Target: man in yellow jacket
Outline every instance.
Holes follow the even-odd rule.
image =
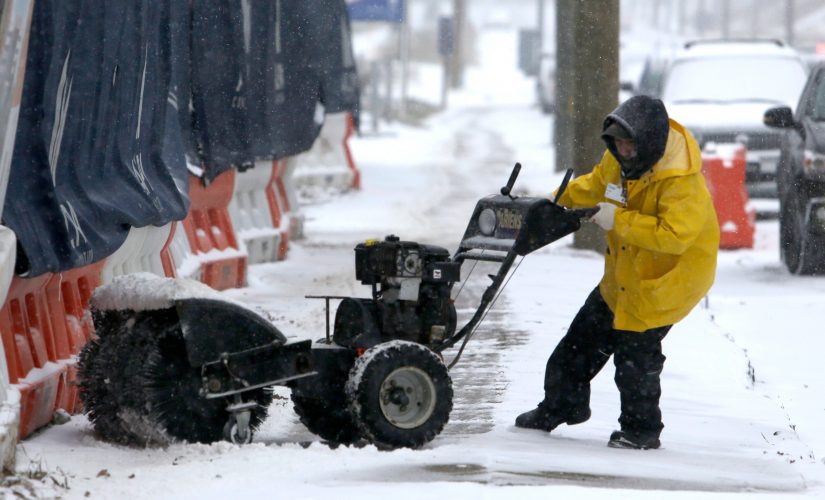
[[[611,434],[608,446],[640,449],[659,448],[663,423],[659,405],[661,372],[663,368],[662,340],[673,325],[686,316],[708,291],[714,280],[719,237],[717,217],[701,171],[701,152],[693,136],[677,122],[669,119],[662,101],[638,95],[626,101],[605,118],[602,137],[608,149],[591,173],[574,179],[558,202],[570,208],[600,207],[591,220],[607,232],[604,275],[598,287],[592,291],[547,362],[545,377],[545,398],[536,408],[516,418],[516,427],[550,431],[562,423],[570,425],[586,421],[590,416],[590,382],[613,354],[616,381],[621,401],[620,429]]]

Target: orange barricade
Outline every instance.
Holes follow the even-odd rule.
[[[703,164],[702,169],[712,196],[720,228],[720,249],[733,249],[752,248],[754,243],[755,221],[755,211],[750,205],[745,183],[746,153],[745,147],[739,144],[733,145],[718,145],[713,150],[703,152]]]
[[[352,113],[347,113],[345,134],[343,140],[343,145],[348,166],[353,172],[352,188],[356,189],[360,189],[361,185],[360,179],[361,177],[360,171],[355,163],[349,144],[349,140],[355,130]]]
[[[71,413],[80,410],[76,383],[77,373],[74,357],[92,335],[92,324],[86,311],[92,292],[99,284],[103,261],[92,265],[55,274],[48,273],[31,279],[14,277],[5,303],[0,310],[0,330],[6,357],[10,383],[21,392],[21,409],[19,438],[23,439],[33,431],[51,422],[56,410],[63,409]]]
[[[280,193],[280,197],[284,199],[288,211],[289,221],[288,227],[289,235],[292,240],[298,240],[303,238],[305,217],[300,210],[300,205],[296,188],[295,175],[296,170],[299,166],[298,157],[293,156],[280,161],[278,167],[278,172],[277,179],[281,186]]]
[[[284,260],[287,254],[292,221],[291,215],[291,206],[290,199],[288,195],[284,177],[287,169],[287,160],[277,160],[273,162],[273,181],[267,190],[267,194],[274,227],[279,228],[281,235],[281,239],[278,251],[278,260]]]
[[[200,271],[201,281],[218,290],[244,286],[246,277],[247,257],[239,248],[229,214],[228,207],[233,194],[235,171],[231,169],[217,176],[210,185],[205,187],[197,176],[190,176],[190,210],[182,224],[191,250],[200,259]]]
[[[360,189],[361,181],[361,174],[355,162],[350,144],[350,140],[355,130],[351,113],[335,113],[325,115],[323,126],[311,149],[295,156],[294,160],[297,164],[297,168],[294,174],[295,186],[302,195],[311,197],[324,194],[329,191],[337,192],[346,191],[350,189]]]
[[[175,263],[172,248],[172,244],[176,231],[178,228],[179,223],[175,221],[171,222],[171,227],[169,235],[160,253],[160,257],[165,277],[172,278],[177,278]]]
[[[102,284],[108,284],[117,276],[140,272],[152,273],[159,276],[176,277],[174,268],[169,250],[169,246],[174,234],[175,222],[171,222],[161,226],[150,225],[142,227],[131,227],[125,240],[117,250],[106,258],[101,277]]]
[[[257,161],[254,168],[236,173],[233,197],[229,205],[229,212],[238,238],[245,248],[249,265],[276,261],[284,258],[287,247],[287,236],[281,226],[286,220],[279,201],[280,192],[278,176],[280,172],[278,161]]]

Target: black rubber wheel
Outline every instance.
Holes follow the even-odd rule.
[[[314,367],[318,375],[305,379],[301,379],[290,385],[293,408],[301,423],[311,432],[333,447],[341,444],[350,445],[361,440],[361,436],[349,412],[345,386],[349,372],[355,359],[355,352],[349,349],[341,349],[339,344],[333,344],[334,349],[324,348],[313,348]],[[329,342],[324,338],[316,340],[317,346],[328,346]]]
[[[417,448],[429,442],[439,434],[449,419],[453,394],[450,376],[446,366],[434,352],[422,345],[412,342],[396,340],[374,346],[357,359],[351,371],[346,387],[350,412],[362,435],[380,449],[389,450],[402,447]]]
[[[325,400],[309,397],[302,397],[293,392],[291,397],[294,409],[300,420],[307,428],[311,432],[332,444],[342,444],[347,445],[352,444],[360,439],[360,434],[350,415],[342,386],[340,400]]]
[[[825,273],[825,253],[822,249],[825,244],[825,239],[812,233],[805,223],[802,209],[797,198],[791,196],[784,205],[780,217],[780,245],[782,259],[790,272],[797,275],[812,275]]]

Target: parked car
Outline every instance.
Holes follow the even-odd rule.
[[[781,259],[792,274],[825,274],[825,62],[813,67],[795,112],[788,106],[770,108],[764,115],[764,124],[785,131],[782,138],[778,172],[778,190],[780,206],[780,239]]]
[[[703,148],[712,143],[744,143],[747,148],[746,183],[751,198],[776,198],[776,175],[781,133],[763,124],[762,117],[768,107],[782,105],[793,108],[797,103],[808,73],[807,67],[795,50],[776,40],[713,40],[709,41],[688,42],[674,58],[664,77],[662,96],[670,115],[688,128]]]
[[[825,62],[825,53],[819,52],[800,52],[800,55],[804,62],[812,69],[819,64]]]
[[[536,81],[536,88],[538,100],[543,113],[548,114],[553,113],[555,109],[555,67],[556,59],[554,53],[543,53],[540,58],[538,73]]]
[[[666,60],[661,58],[648,58],[645,63],[644,67],[637,86],[635,89],[635,94],[642,94],[657,98],[661,96],[664,76],[668,64]]]

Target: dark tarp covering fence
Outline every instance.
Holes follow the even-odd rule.
[[[284,158],[308,150],[319,133],[325,111],[329,113],[355,110],[358,104],[358,89],[347,10],[343,0],[242,2],[230,0],[194,0],[193,5],[193,61],[209,61],[193,67],[192,91],[194,102],[196,135],[206,180],[212,179],[228,168],[250,166],[255,160]]]
[[[83,266],[111,255],[124,241],[130,227],[161,225],[185,218],[188,208],[188,162],[200,166],[205,183],[229,168],[251,166],[255,160],[279,159],[309,150],[319,132],[324,112],[355,111],[359,99],[345,0],[276,0],[264,2],[245,0],[198,0],[97,2],[92,0],[39,0],[35,4],[22,103],[3,219],[18,237],[18,272],[31,276]]]
[[[4,214],[5,223],[15,231],[22,253],[17,269],[33,275],[87,265],[111,254],[124,242],[130,226],[160,224],[185,217],[188,208],[186,166],[180,141],[168,140],[167,134],[180,133],[175,110],[170,110],[170,29],[177,15],[187,14],[166,2],[98,2],[87,0],[38,0],[35,4],[21,107]]]
[[[322,77],[322,91],[321,98],[327,113],[337,113],[347,111],[357,111],[360,92],[352,46],[350,21],[346,5],[336,0],[323,0],[324,4],[319,25],[337,27],[337,29],[325,29],[326,40],[323,45],[327,48],[317,58]]]

